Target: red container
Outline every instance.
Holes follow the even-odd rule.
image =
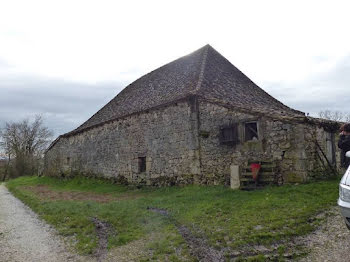
[[[254,181],[257,181],[259,173],[260,168],[261,170],[261,165],[257,163],[252,163],[250,166],[252,172],[252,176]]]

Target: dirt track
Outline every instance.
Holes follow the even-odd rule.
[[[344,222],[342,218],[338,207],[334,207],[330,212],[334,214],[328,217],[326,221],[319,229],[307,236],[302,239],[306,246],[311,249],[311,253],[305,258],[300,261],[313,261],[346,262],[350,262],[350,231],[346,227]]]
[[[32,262],[45,261],[49,262],[82,261],[87,261],[87,260],[69,252],[60,238],[53,229],[39,219],[35,213],[33,212],[20,201],[10,194],[4,185],[0,185],[0,261],[7,262]]]

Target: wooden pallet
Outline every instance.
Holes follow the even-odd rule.
[[[271,162],[261,161],[250,161],[247,166],[245,166],[241,169],[240,180],[240,188],[244,190],[252,190],[261,188],[267,185],[270,185],[275,184],[277,171],[277,167],[275,163]],[[261,164],[261,168],[259,172],[258,180],[257,184],[253,179],[252,174],[250,166],[251,163],[257,163]]]

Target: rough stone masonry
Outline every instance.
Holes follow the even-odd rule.
[[[335,144],[338,123],[309,117],[299,111],[289,108],[266,93],[210,46],[208,45],[191,54],[176,60],[144,76],[132,83],[93,116],[78,128],[57,138],[48,149],[45,156],[45,174],[61,176],[81,174],[105,177],[124,183],[155,185],[195,184],[230,184],[232,166],[238,166],[241,171],[251,162],[265,162],[274,164],[277,168],[276,175],[281,177],[284,183],[303,182],[317,175],[319,169],[335,168],[339,157]]]

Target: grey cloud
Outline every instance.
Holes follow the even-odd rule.
[[[14,74],[7,74],[2,76],[0,75],[0,127],[7,121],[17,121],[26,117],[30,117],[36,114],[42,114],[48,126],[54,131],[56,136],[74,129],[85,121],[118,93],[127,84],[115,82],[107,83],[90,84],[78,83],[56,79]],[[294,83],[260,83],[260,86],[273,96],[285,104],[291,107],[311,114],[316,116],[319,111],[327,109],[350,112],[348,108],[350,104],[349,88],[350,80],[350,56],[348,56],[330,71],[326,73],[314,75],[302,82]],[[2,65],[6,67],[9,65],[0,60],[0,70]]]
[[[43,115],[46,123],[54,132],[56,136],[69,131],[75,128],[81,124],[117,94],[123,87],[123,83],[104,83],[90,84],[78,83],[49,78],[29,76],[12,75],[0,78],[0,126],[9,121],[16,121],[39,114]]]
[[[285,104],[293,108],[310,114],[317,117],[318,112],[328,109],[335,111],[341,111],[345,113],[350,113],[350,56],[348,56],[343,59],[334,67],[329,71],[313,75],[301,82],[291,83],[266,83],[261,85],[267,92]]]

